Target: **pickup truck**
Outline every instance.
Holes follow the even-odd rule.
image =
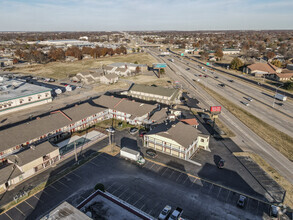
[[[179,220],[180,219],[183,212],[183,211],[184,210],[179,207],[177,207],[172,213],[168,220]]]
[[[124,159],[132,161],[138,164],[139,165],[143,165],[145,163],[145,159],[140,155],[140,152],[124,147],[120,150],[120,157],[124,158]]]

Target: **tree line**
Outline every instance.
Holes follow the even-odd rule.
[[[95,58],[103,57],[109,55],[107,56],[112,56],[116,54],[127,54],[127,50],[126,48],[122,46],[118,48],[114,49],[110,48],[98,47],[93,48],[89,47],[85,47],[81,48],[81,49],[75,46],[67,48],[64,52],[64,50],[60,48],[51,47],[48,53],[45,53],[39,49],[35,47],[31,47],[31,48],[27,50],[23,50],[19,49],[15,51],[15,55],[19,57],[20,59],[31,62],[44,63],[50,62],[53,61],[64,61],[68,55],[77,58],[78,60],[82,60],[85,55],[89,55]]]

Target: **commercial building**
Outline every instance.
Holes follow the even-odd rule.
[[[175,104],[179,104],[182,93],[179,89],[175,89],[160,87],[156,87],[138,84],[133,84],[129,89],[127,93],[128,96],[144,100],[151,101],[156,101],[156,102],[170,105]]]
[[[240,51],[240,49],[226,48],[227,49],[223,49],[223,54],[225,55],[229,55],[240,54],[241,49]]]
[[[117,82],[118,82],[118,76],[116,74],[112,73],[108,74],[106,74],[100,77],[100,83],[107,84],[113,84]]]
[[[250,74],[251,74],[257,77],[268,76],[273,75],[271,74],[281,73],[282,70],[279,68],[269,63],[254,63],[256,64],[252,64],[244,68],[244,72]]]
[[[13,59],[5,58],[0,58],[0,67],[10,66],[13,65]]]
[[[138,68],[143,72],[148,70],[148,66],[146,64],[142,64],[126,63],[120,62],[118,63],[113,63],[108,65],[108,66],[116,68],[126,68],[130,70],[131,72],[135,72],[137,69]]]
[[[144,147],[151,148],[157,151],[159,151],[172,156],[187,160],[199,149],[209,150],[209,136],[202,134],[195,128],[182,122],[173,123],[163,123],[159,125],[154,128],[144,136]]]
[[[1,115],[17,111],[47,103],[52,101],[51,93],[51,89],[44,87],[27,83],[23,81],[17,80],[10,80],[3,78],[1,78],[2,83],[0,83],[0,115]]]

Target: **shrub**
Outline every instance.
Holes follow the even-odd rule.
[[[105,188],[103,184],[101,183],[99,183],[95,185],[94,189],[97,190],[102,190],[100,191],[105,192]]]

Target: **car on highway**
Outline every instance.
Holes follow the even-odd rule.
[[[245,98],[249,101],[253,101],[254,100],[250,97]]]
[[[234,80],[227,80],[230,82],[234,82]]]
[[[110,133],[114,133],[115,131],[116,130],[112,127],[110,127],[105,130]]]
[[[191,70],[189,69],[191,68],[186,68],[187,71]]]
[[[147,151],[146,149],[146,153],[149,157],[153,158],[156,158],[158,156],[156,151],[152,149],[148,149]]]
[[[220,77],[216,76],[214,78],[218,79]]]
[[[202,77],[202,75],[199,75],[199,77]]]
[[[270,208],[270,216],[278,218],[276,217],[280,217],[278,216],[279,214],[279,210],[280,208],[274,205],[271,205]]]
[[[246,106],[249,106],[249,103],[241,101],[242,104]]]
[[[205,75],[203,76],[206,78],[209,76]]]
[[[172,210],[171,206],[167,205],[166,205],[162,211],[160,213],[158,219],[161,220],[166,220],[169,216],[171,212],[171,208]]]
[[[218,84],[219,86],[224,87],[225,87],[225,84],[221,83],[223,84]]]
[[[244,208],[246,203],[247,198],[245,196],[241,195],[240,194],[238,201],[237,202],[237,206],[241,208]]]
[[[130,134],[132,134],[132,135],[138,132],[138,129],[135,127],[130,128],[130,132],[129,130]]]

